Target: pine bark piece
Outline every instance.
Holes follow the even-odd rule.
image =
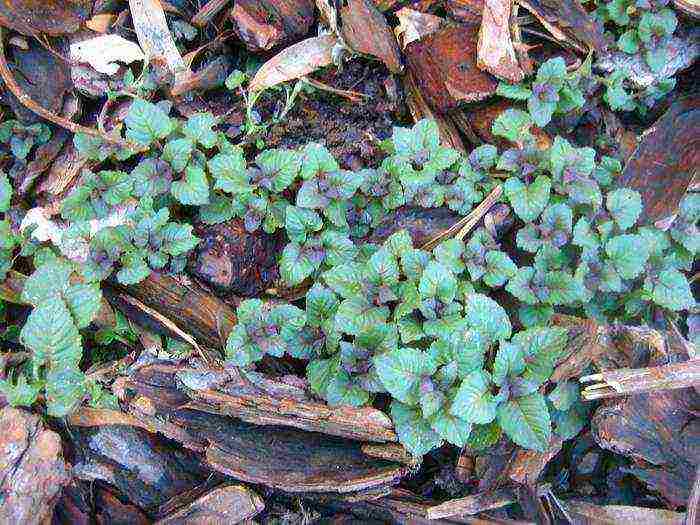
[[[687,522],[683,519],[685,514],[669,510],[618,505],[596,505],[585,501],[569,500],[560,500],[572,517],[577,518],[580,522],[595,525],[613,524],[630,525],[650,524],[661,525],[682,525]]]
[[[427,102],[435,109],[443,113],[456,107],[459,103],[480,101],[494,94],[497,87],[497,80],[491,75],[480,70],[476,63],[478,32],[478,27],[466,25],[444,27],[420,40],[410,43],[405,50],[407,64]]]
[[[429,209],[413,207],[401,207],[386,215],[374,230],[368,241],[374,243],[380,244],[393,233],[403,229],[407,230],[416,246],[420,246],[443,231],[451,227],[461,219],[459,215],[445,207],[433,209]]]
[[[314,21],[314,3],[310,0],[236,0],[229,14],[235,32],[250,52],[268,51],[283,44],[292,42],[306,35]]]
[[[344,40],[351,49],[359,53],[377,58],[386,65],[389,70],[394,73],[399,73],[402,69],[400,50],[395,36],[389,27],[384,16],[375,6],[372,0],[348,0],[346,5],[341,8],[340,16],[342,23],[341,29]]]
[[[150,398],[155,404],[163,404],[172,408],[186,405],[191,408],[213,414],[236,417],[253,424],[269,426],[284,426],[367,442],[393,442],[397,439],[390,419],[380,411],[372,408],[330,407],[323,402],[315,401],[302,389],[257,373],[249,372],[245,378],[239,370],[199,370],[162,363],[154,363],[137,369],[126,384],[137,394]]]
[[[700,421],[694,416],[700,408],[700,396],[691,388],[680,390],[631,395],[625,398],[606,401],[595,413],[591,422],[592,433],[597,443],[602,447],[632,458],[634,463],[628,470],[652,490],[659,493],[675,508],[684,506],[688,500],[700,459],[697,445],[700,441]]]
[[[252,518],[264,509],[264,502],[255,492],[243,486],[237,485],[218,487],[205,494],[185,507],[156,522],[157,525],[173,525],[219,523],[239,523]]]
[[[502,488],[478,493],[461,498],[454,499],[435,505],[429,506],[426,510],[426,517],[431,520],[443,518],[448,518],[469,515],[474,515],[485,511],[503,507],[511,504],[517,501],[517,495],[512,488],[506,487]]]
[[[260,427],[230,418],[219,418],[217,426],[208,422],[217,417],[189,410],[186,415],[189,428],[196,432],[203,433],[209,432],[208,437],[211,443],[205,454],[209,466],[224,474],[249,483],[258,483],[291,493],[308,492],[348,494],[388,487],[398,482],[407,471],[406,467],[386,461],[367,457],[362,451],[360,443],[287,428]],[[173,417],[176,422],[184,414],[184,410]],[[204,427],[197,428],[200,421]]]
[[[194,453],[173,446],[158,437],[136,428],[124,426],[106,426],[93,429],[72,428],[72,433],[75,437],[76,463],[72,472],[80,479],[88,481],[100,480],[112,486],[120,495],[138,506],[151,515],[157,511],[160,505],[176,495],[193,489],[201,484],[210,476],[211,472]]]
[[[35,36],[43,33],[49,36],[58,36],[75,32],[79,29],[81,24],[90,16],[93,4],[92,0],[47,0],[43,1],[29,0],[3,0],[0,4],[0,25],[19,32],[28,36]]]
[[[471,25],[476,25],[480,24],[484,7],[484,0],[445,0],[445,8],[452,18]]]
[[[5,406],[0,412],[0,490],[3,499],[0,505],[0,523],[31,525],[43,523],[50,518],[63,486],[68,484],[70,477],[68,468],[63,459],[61,440],[57,434],[44,428],[39,416],[20,410]]]
[[[653,223],[667,218],[677,212],[679,202],[685,194],[691,180],[700,174],[700,97],[692,96],[675,102],[668,110],[644,135],[641,142],[624,168],[618,182],[619,186],[633,188],[641,193],[644,207],[639,220],[641,224]]]
[[[563,440],[554,434],[550,440],[549,447],[544,453],[520,448],[517,451],[513,460],[508,467],[508,477],[513,481],[517,483],[531,486],[535,486],[541,474],[549,462],[558,454],[562,447]]]
[[[516,0],[516,2],[533,14],[552,35],[557,40],[567,43],[583,54],[592,49],[602,53],[606,46],[603,34],[603,26],[584,9],[578,0]]]
[[[510,22],[512,7],[512,0],[485,0],[482,19],[478,39],[477,66],[503,80],[513,83],[522,81],[525,75],[517,60],[514,47],[511,39]]]
[[[228,335],[236,322],[236,317],[233,308],[216,297],[195,282],[179,279],[156,272],[152,272],[150,276],[137,285],[126,287],[128,294],[160,313],[191,335],[201,344],[209,348],[219,349],[225,346]]]

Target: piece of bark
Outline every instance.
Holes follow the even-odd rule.
[[[562,439],[553,434],[546,452],[541,452],[524,449],[518,449],[512,461],[508,467],[508,477],[513,481],[519,484],[534,486],[537,482],[541,474],[547,465],[561,449],[563,443]]]
[[[21,177],[21,183],[17,191],[18,194],[24,196],[34,184],[35,180],[50,167],[63,148],[70,135],[66,130],[60,128],[55,130],[51,138],[48,142],[37,147],[32,161],[28,163],[26,169]]]
[[[30,525],[43,523],[50,518],[63,486],[69,483],[70,476],[62,455],[62,449],[60,437],[52,431],[45,429],[39,416],[25,411],[5,406],[0,412],[0,490],[3,499],[0,505],[0,523]]]
[[[485,511],[503,507],[514,503],[517,499],[517,495],[513,488],[507,487],[477,493],[465,497],[449,500],[445,502],[427,507],[426,512],[426,517],[431,520],[443,518],[448,518],[464,516],[471,516]],[[538,493],[545,492],[542,488]]]
[[[402,69],[400,50],[395,36],[389,27],[384,16],[375,6],[372,0],[348,0],[346,4],[342,6],[340,16],[342,23],[341,30],[344,41],[353,51],[376,58],[383,62],[392,73],[399,73]]]
[[[313,1],[308,0],[237,0],[228,14],[234,31],[250,52],[268,51],[287,43],[293,42],[306,35],[314,21]]]
[[[410,467],[418,467],[421,461],[410,453],[401,445],[397,443],[383,443],[379,444],[373,443],[369,443],[362,446],[362,451],[368,456],[387,460],[404,464]]]
[[[123,502],[109,491],[102,487],[98,487],[92,490],[94,494],[95,521],[99,524],[115,524],[119,523],[133,525],[150,525],[152,522],[141,509],[132,504]]]
[[[379,443],[397,441],[391,421],[385,414],[373,408],[329,407],[325,403],[313,400],[305,390],[252,371],[244,375],[239,369],[221,370],[199,370],[177,365],[156,362],[136,369],[130,376],[127,386],[139,395],[149,397],[155,404],[163,404],[171,408],[186,406],[214,414],[232,416],[257,425],[282,425],[352,439]]]
[[[226,7],[230,0],[209,0],[200,8],[190,21],[191,24],[201,29],[214,19],[224,7]]]
[[[192,335],[199,343],[207,347],[219,349],[224,347],[229,333],[237,321],[233,308],[208,292],[195,282],[190,281],[185,277],[176,278],[153,271],[149,277],[135,286],[126,287],[125,290],[132,296],[150,308],[154,309],[179,326],[187,329],[187,333]],[[125,311],[125,316],[134,315],[133,312]]]
[[[82,23],[89,17],[93,4],[92,0],[46,0],[41,2],[34,0],[16,0],[6,1],[0,2],[0,25],[19,32],[28,36],[36,36],[42,34],[53,36],[58,36],[77,31]]]
[[[93,429],[72,428],[72,434],[76,451],[76,463],[73,468],[74,475],[83,480],[92,481],[100,480],[112,486],[120,495],[138,506],[151,515],[166,501],[178,494],[190,490],[204,482],[212,472],[193,453],[171,445],[163,440],[140,429],[124,426],[106,426]]]
[[[445,0],[445,8],[451,17],[461,22],[473,25],[478,25],[480,24],[484,7],[484,0]]]
[[[608,351],[611,345],[608,330],[605,325],[600,325],[594,320],[562,315],[555,315],[552,322],[556,325],[567,329],[567,343],[550,380],[556,384],[580,376],[598,356]]]
[[[644,206],[639,219],[640,224],[654,223],[674,215],[692,179],[700,174],[700,97],[692,96],[676,101],[652,127],[647,130],[632,157],[626,164],[618,181],[618,186],[633,188],[641,193]]]
[[[679,389],[700,385],[700,359],[693,360],[656,367],[636,369],[622,369],[605,371],[580,378],[580,382],[598,382],[591,385],[587,385],[582,392],[582,396],[587,400],[616,397],[637,393]]]
[[[130,13],[139,44],[150,61],[155,61],[164,63],[173,78],[173,85],[176,86],[187,79],[191,73],[177,48],[172,35],[168,27],[163,8],[159,0],[129,0]]]
[[[511,20],[512,0],[485,0],[481,25],[478,38],[477,53],[477,66],[500,79],[513,83],[521,82],[525,75],[517,60],[511,37]]]
[[[230,485],[216,488],[198,498],[185,507],[157,521],[157,525],[203,525],[217,523],[226,523],[231,524],[243,522],[252,518],[261,512],[264,508],[264,502],[256,493],[246,487],[238,485]]]
[[[195,232],[201,240],[196,249],[189,268],[192,274],[209,286],[222,297],[232,294],[245,297],[259,297],[279,276],[277,258],[284,245],[283,235],[275,234],[268,234],[260,230],[251,234],[246,231],[242,220],[234,219],[214,226],[200,225]]]
[[[173,87],[170,92],[171,96],[178,97],[192,91],[203,92],[223,87],[226,79],[231,68],[229,59],[225,56],[219,56],[204,65]]]
[[[405,91],[407,92],[406,102],[413,118],[416,122],[424,118],[432,119],[437,123],[439,130],[441,143],[456,150],[466,153],[466,149],[457,129],[449,116],[433,111],[425,100],[414,79],[412,74],[409,70],[403,77]]]
[[[463,102],[473,102],[485,99],[495,93],[498,81],[491,75],[480,70],[476,64],[478,28],[466,25],[459,25],[441,28],[423,39],[410,43],[405,50],[407,64],[427,102],[434,108],[443,113]]]
[[[516,0],[516,2],[533,14],[552,35],[556,39],[562,42],[567,43],[582,53],[592,50],[602,52],[606,46],[602,24],[584,9],[578,0]]]
[[[697,20],[700,19],[700,2],[697,0],[673,0],[673,5],[679,10],[687,16],[694,18]]]
[[[700,459],[700,420],[695,416],[700,408],[700,397],[692,388],[683,390],[638,394],[621,399],[607,400],[595,413],[591,422],[592,435],[600,446],[631,458],[634,462],[627,470],[641,480],[650,489],[662,495],[672,507],[678,508],[686,504]]]
[[[386,215],[374,230],[368,241],[373,243],[380,244],[393,233],[403,229],[407,230],[413,241],[414,245],[420,246],[443,231],[451,227],[460,220],[460,216],[447,208],[428,209],[412,207],[401,207]]]
[[[403,49],[412,42],[420,39],[438,30],[445,22],[443,18],[406,7],[402,7],[395,14],[399,21],[399,25],[394,30],[394,31]]]
[[[657,509],[619,505],[597,505],[589,502],[573,500],[560,500],[572,518],[576,519],[575,523],[584,525],[607,525],[611,524],[632,525],[650,524],[661,525],[684,525],[684,514],[664,509]]]
[[[42,193],[47,192],[52,195],[59,195],[64,192],[79,175],[83,168],[87,166],[90,162],[87,158],[80,156],[72,141],[69,141],[65,146],[51,165],[46,176],[38,185],[38,192]]]

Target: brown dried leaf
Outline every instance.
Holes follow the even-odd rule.
[[[480,24],[484,7],[484,0],[445,0],[445,8],[451,17],[462,22],[473,25],[476,25]]]
[[[639,219],[642,224],[652,223],[669,217],[675,214],[691,180],[700,174],[700,96],[686,98],[674,103],[669,109],[644,135],[632,157],[627,163],[619,180],[620,187],[629,187],[640,192],[645,206]]]
[[[82,23],[90,14],[93,4],[92,0],[1,0],[0,5],[0,25],[29,36],[44,34],[51,36],[58,36],[77,31]]]
[[[512,0],[485,0],[483,14],[478,41],[477,66],[491,73],[497,77],[512,83],[519,83],[524,77],[524,73],[517,60],[510,33],[510,21],[512,5]]]
[[[333,63],[332,50],[338,40],[335,35],[324,35],[307,39],[286,48],[262,65],[250,83],[249,88],[254,91],[268,88],[283,82],[299,78],[309,74],[322,67],[328,66]]]
[[[550,440],[549,447],[544,453],[520,448],[517,451],[512,461],[508,466],[508,477],[513,481],[517,483],[533,486],[537,483],[539,477],[549,462],[562,448],[562,439],[557,436],[553,435]]]
[[[237,0],[229,14],[234,31],[245,45],[248,50],[255,52],[268,51],[282,44],[293,41],[307,34],[314,21],[314,4],[309,0]]]
[[[443,18],[427,13],[421,12],[404,6],[395,13],[400,23],[394,30],[394,31],[403,48],[413,41],[418,40],[436,31],[444,22]]]
[[[557,40],[567,43],[584,54],[590,49],[601,52],[606,48],[602,24],[594,19],[582,6],[578,0],[516,0],[516,2],[532,13]]]
[[[181,509],[156,522],[156,525],[180,525],[185,523],[192,524],[221,523],[240,523],[249,520],[261,512],[264,508],[264,502],[260,496],[246,487],[239,485],[218,487],[205,494]]]
[[[423,95],[431,106],[441,112],[454,108],[461,102],[474,102],[487,98],[495,93],[497,82],[493,76],[480,70],[476,64],[478,28],[464,25],[443,28],[418,41],[410,43],[406,48],[405,53],[408,65]]]
[[[341,8],[342,34],[345,42],[352,50],[362,54],[372,56],[383,62],[392,73],[399,73],[402,69],[400,51],[395,36],[389,27],[384,16],[375,6],[372,0],[350,0]]]

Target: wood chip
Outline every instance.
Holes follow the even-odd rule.
[[[511,20],[512,0],[485,0],[482,20],[478,39],[477,66],[501,79],[513,83],[517,83],[524,79],[524,73],[517,60],[511,37]]]

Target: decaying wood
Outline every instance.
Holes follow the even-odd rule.
[[[349,0],[341,7],[340,14],[342,22],[341,30],[344,41],[353,51],[376,58],[383,62],[391,72],[397,73],[402,70],[401,56],[396,37],[389,27],[383,14],[377,9],[372,0]]]
[[[679,389],[700,385],[700,360],[699,359],[656,367],[637,369],[625,369],[604,371],[600,373],[581,377],[580,382],[592,382],[595,384],[587,385],[582,392],[583,397],[588,400],[616,397],[644,392]]]
[[[166,317],[203,346],[214,349],[224,348],[229,333],[237,321],[233,308],[211,294],[195,283],[154,272],[138,285],[125,288],[129,295]],[[125,311],[127,317],[134,312]],[[135,321],[144,321],[142,317]]]
[[[589,502],[573,500],[561,501],[566,508],[571,517],[577,519],[576,523],[595,525],[608,525],[617,524],[640,525],[644,524],[665,525],[684,525],[683,514],[665,509],[656,509],[618,505],[596,505]]]
[[[484,0],[445,0],[445,8],[452,18],[471,25],[478,25],[480,24],[484,6]]]
[[[517,0],[515,1],[533,14],[556,39],[573,47],[584,54],[589,50],[603,51],[606,47],[602,24],[584,9],[578,0]]]
[[[482,20],[479,33],[477,51],[477,66],[503,80],[513,83],[519,83],[524,77],[524,73],[517,60],[511,37],[511,22],[512,0],[485,0]]]
[[[448,518],[462,516],[470,516],[478,514],[485,511],[507,506],[518,500],[515,489],[508,487],[498,489],[477,493],[462,498],[454,499],[435,505],[429,506],[426,510],[426,518],[431,519]],[[549,489],[544,486],[539,488],[537,493],[541,495],[545,493]]]
[[[445,22],[443,18],[406,7],[403,7],[395,13],[399,21],[399,25],[393,30],[401,44],[403,49],[410,43],[420,39],[438,30]]]
[[[684,525],[696,525],[700,520],[700,464],[697,465],[696,472],[695,481],[688,501]]]
[[[82,23],[89,17],[93,4],[91,0],[48,0],[39,2],[32,0],[14,0],[0,2],[0,25],[19,32],[28,36],[36,36],[42,34],[53,36],[58,36],[77,31]]]
[[[231,485],[216,488],[205,494],[181,509],[156,522],[157,525],[172,525],[204,523],[227,523],[231,524],[243,522],[252,518],[261,512],[264,508],[264,502],[256,493],[246,487],[238,485]]]
[[[473,102],[485,99],[495,93],[497,82],[493,76],[480,70],[476,64],[478,27],[466,25],[444,27],[419,40],[410,43],[405,50],[407,64],[427,102],[438,111],[443,112],[456,107],[460,102]]]
[[[202,28],[212,21],[221,10],[228,4],[230,0],[209,0],[202,6],[192,18],[190,22],[196,27]]]
[[[272,426],[287,426],[346,438],[379,443],[397,441],[390,419],[380,411],[372,408],[338,407],[329,407],[325,403],[313,400],[304,389],[254,372],[244,373],[238,369],[216,370],[200,370],[162,362],[156,362],[136,369],[127,382],[127,386],[139,395],[149,398],[156,405],[165,403],[171,408],[182,406],[214,414],[236,417],[254,424]]]
[[[60,494],[62,487],[67,484],[70,478],[68,468],[64,461],[60,436],[44,427],[39,416],[22,410],[6,407],[0,410],[0,491],[2,498],[0,504],[0,523],[36,525],[50,521],[54,506]]]
[[[691,180],[700,175],[700,97],[688,97],[674,103],[669,109],[645,134],[630,160],[626,164],[618,182],[621,187],[629,187],[641,193],[644,206],[639,223],[653,223],[667,218],[675,214]]]
[[[181,55],[169,30],[162,5],[158,0],[129,0],[130,13],[139,44],[150,61],[162,61],[173,76],[174,85],[186,80],[191,74]]]
[[[236,0],[233,4],[229,14],[233,29],[248,50],[255,52],[268,51],[283,44],[292,42],[306,35],[314,21],[313,1],[309,0]]]
[[[548,463],[561,449],[563,442],[560,437],[553,435],[546,451],[542,452],[524,449],[518,449],[512,461],[508,467],[508,477],[513,481],[517,483],[532,486],[536,485],[539,477]]]

